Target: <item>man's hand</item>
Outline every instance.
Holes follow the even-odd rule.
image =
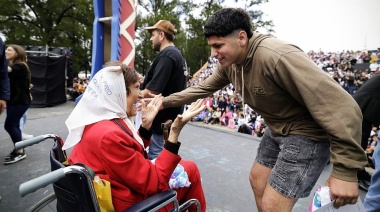
[[[357,201],[359,195],[358,184],[357,182],[351,182],[338,179],[332,176],[330,176],[326,183],[326,186],[330,187],[330,197],[334,202],[334,207],[337,208],[349,204],[355,204]]]
[[[151,90],[145,89],[141,91],[141,93],[143,96],[143,98],[153,98],[157,95],[162,95],[158,92],[153,91]]]
[[[155,117],[157,114],[162,104],[162,98],[164,98],[160,95],[157,95],[148,103],[142,99],[141,104],[141,111],[142,127],[149,130]]]
[[[143,92],[143,97],[142,101],[145,101],[143,102],[148,103],[152,101],[155,96],[161,96],[161,94],[156,94],[149,92],[144,94]],[[162,104],[161,104],[159,108],[159,110],[160,110],[164,109]],[[141,92],[147,91],[146,89],[143,91]],[[162,103],[162,101],[160,102]]]
[[[0,115],[4,112],[7,107],[6,102],[5,100],[0,100]]]

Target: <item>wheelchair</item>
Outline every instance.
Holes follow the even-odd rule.
[[[51,172],[26,182],[22,183],[19,187],[19,191],[22,197],[52,183],[54,192],[38,202],[27,211],[39,211],[55,200],[57,201],[56,208],[58,212],[74,212],[78,211],[83,212],[98,212],[100,209],[96,194],[93,185],[91,173],[89,171],[85,166],[79,164],[69,165],[67,163],[67,157],[66,153],[62,148],[64,142],[60,137],[54,134],[46,134],[22,141],[16,143],[16,149],[22,148],[36,144],[47,139],[53,139],[54,144],[50,152],[50,156]],[[140,202],[125,210],[125,212],[140,212],[155,211],[173,202],[174,208],[170,211],[173,212],[186,211],[191,205],[195,204],[198,212],[200,209],[200,204],[198,200],[194,199],[189,200],[181,205],[178,204],[176,191],[172,190],[168,190],[156,194]]]

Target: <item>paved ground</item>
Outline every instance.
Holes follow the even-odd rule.
[[[207,212],[233,212],[237,211],[241,212],[256,211],[254,198],[248,180],[248,175],[255,157],[257,148],[261,139],[230,131],[225,131],[223,127],[218,127],[194,123],[190,123],[185,128],[180,137],[182,144],[180,151],[181,156],[185,159],[190,159],[196,161],[200,169],[203,180],[203,184],[208,205]],[[52,187],[48,186],[24,197],[21,197],[18,192],[18,186],[23,182],[41,175],[50,171],[49,159],[48,154],[52,144],[51,139],[39,144],[26,148],[27,158],[15,164],[5,166],[1,161],[0,166],[0,195],[3,199],[0,203],[0,212],[21,212],[25,211],[36,202],[52,192]],[[66,139],[67,134],[67,130],[64,123],[74,106],[74,102],[68,102],[64,104],[49,108],[30,108],[28,112],[28,120],[25,132],[36,135],[47,134],[54,133]],[[3,114],[0,118],[0,161],[13,149],[10,138],[3,128],[5,116]],[[298,212],[307,212],[311,200],[311,196],[307,198],[299,200],[293,211]],[[319,179],[315,188],[323,185],[332,169],[332,165],[328,165]],[[365,193],[361,191],[361,199],[365,197]]]

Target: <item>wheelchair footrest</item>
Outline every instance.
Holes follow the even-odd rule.
[[[166,190],[168,191],[161,192],[150,197],[136,204],[124,211],[125,212],[141,212],[154,211],[170,203],[171,202],[176,201],[176,195],[177,197],[176,191],[172,190]],[[177,205],[178,207],[178,204],[174,204]]]

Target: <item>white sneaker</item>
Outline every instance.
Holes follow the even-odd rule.
[[[10,157],[12,158],[5,159],[4,164],[5,165],[12,164],[17,162],[26,158],[26,156],[25,152],[23,153],[16,153],[18,154]]]
[[[34,137],[34,135],[27,134],[22,132],[22,140],[26,140]]]

